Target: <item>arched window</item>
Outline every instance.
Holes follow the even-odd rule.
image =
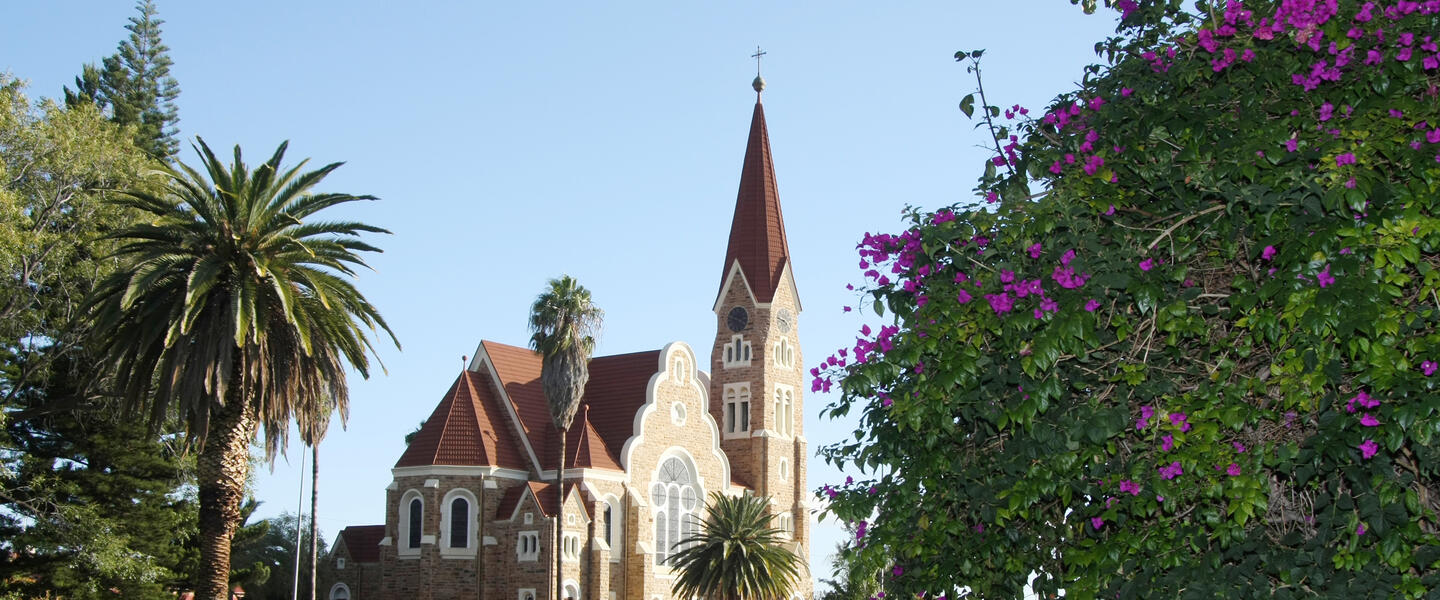
[[[604,538],[611,550],[611,561],[618,561],[623,555],[624,510],[621,501],[615,495],[610,495],[605,498],[604,523]]]
[[[419,555],[421,543],[423,541],[424,501],[421,495],[417,490],[411,489],[402,494],[400,501],[397,506],[397,553],[402,556],[414,557]]]
[[[699,505],[699,491],[695,485],[695,477],[683,460],[672,456],[662,463],[655,482],[652,486],[652,500],[655,516],[655,548],[656,564],[666,564],[674,554],[683,548],[682,542],[698,531],[695,513]]]
[[[469,502],[464,498],[454,498],[450,504],[449,548],[464,548],[468,547],[469,527]]]
[[[328,596],[329,600],[350,600],[351,596],[350,591],[345,583],[336,583],[331,589]]]
[[[420,547],[422,535],[423,509],[423,501],[419,498],[415,498],[410,501],[408,509],[408,528],[406,544],[408,548],[417,549]]]

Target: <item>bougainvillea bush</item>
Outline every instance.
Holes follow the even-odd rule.
[[[827,413],[859,417],[855,439],[823,448],[827,460],[865,475],[823,488],[835,515],[855,526],[854,559],[885,563],[888,594],[1017,598],[1029,579],[1037,592],[1072,597],[1420,597],[1440,591],[1440,117],[1440,2],[1327,0],[1181,2],[1117,0],[1118,34],[1095,48],[1106,64],[1091,68],[1082,86],[1045,109],[962,104],[996,140],[974,202],[932,212],[911,211],[906,232],[867,235],[860,245],[861,306],[882,318],[812,372],[816,390],[840,389]],[[979,52],[956,55],[975,70]]]

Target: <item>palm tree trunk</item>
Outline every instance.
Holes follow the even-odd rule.
[[[232,385],[232,396],[226,404],[212,412],[206,441],[197,459],[197,479],[199,506],[198,528],[200,539],[201,562],[196,584],[198,600],[228,600],[231,540],[241,518],[241,507],[250,464],[249,448],[256,426],[256,414],[248,399],[242,397],[239,385]]]
[[[312,447],[312,487],[310,519],[310,528],[311,546],[310,550],[311,562],[309,573],[309,583],[310,589],[309,596],[310,600],[316,600],[316,581],[318,558],[317,512],[318,496],[318,447],[319,439]]]
[[[566,442],[566,429],[560,429],[560,454],[557,466],[557,504],[555,528],[555,592],[554,599],[563,600],[562,548],[563,544],[562,530],[564,513],[563,498],[563,482]]]

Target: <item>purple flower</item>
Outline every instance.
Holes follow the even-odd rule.
[[[1174,447],[1174,440],[1173,435],[1167,434],[1162,437],[1162,447],[1161,445],[1162,452],[1167,452],[1171,451]]]
[[[1062,256],[1060,260],[1061,264],[1067,267],[1075,257],[1075,253],[1074,249],[1068,249]]]
[[[978,533],[983,533],[984,531],[984,525],[982,524],[979,524],[975,525],[974,530]]]
[[[1363,459],[1371,459],[1378,451],[1378,446],[1374,440],[1367,439],[1357,447],[1361,452]]]
[[[1127,492],[1132,494],[1132,496],[1138,496],[1140,492],[1140,487],[1134,482],[1128,479],[1120,481],[1119,488],[1120,492],[1124,493]]]
[[[904,571],[903,567],[897,565],[893,568],[892,572],[894,576],[898,577],[902,575]]]
[[[1368,413],[1363,413],[1360,422],[1362,426],[1369,427],[1375,427],[1380,425],[1380,422],[1375,417]]]
[[[1421,368],[1424,375],[1428,377],[1434,374],[1437,369],[1437,362],[1426,360],[1421,363]]]
[[[972,300],[972,296],[967,292],[961,288],[957,295],[957,300],[959,304],[966,304]]]
[[[1106,216],[1113,216],[1115,212],[1115,208],[1113,204],[1110,204],[1106,212],[1103,214]]]
[[[1102,305],[1095,299],[1090,299],[1085,303],[1084,307],[1087,312],[1093,312]]]
[[[1334,106],[1328,102],[1324,102],[1320,108],[1318,114],[1318,120],[1322,122],[1330,120],[1333,116]]]
[[[1146,258],[1139,263],[1139,266],[1142,271],[1147,272],[1151,270],[1154,266],[1154,262],[1152,258]]]
[[[1103,528],[1105,523],[1104,519],[1100,517],[1092,517],[1091,520],[1092,527],[1097,531]]]
[[[1032,259],[1038,259],[1042,252],[1042,245],[1039,243],[1037,243],[1032,245],[1027,249],[1029,254]]]
[[[1261,259],[1267,261],[1273,260],[1277,253],[1276,248],[1272,245],[1268,245],[1262,250]]]
[[[1232,462],[1226,470],[1227,475],[1234,477],[1240,476],[1242,474],[1242,470],[1240,466],[1236,463]]]
[[[999,294],[988,294],[984,297],[997,315],[1009,312],[1014,308],[1014,299],[1010,297],[1006,292]]]
[[[1292,138],[1285,141],[1285,147],[1288,152],[1296,152],[1298,148],[1298,140],[1292,137]]]
[[[1316,276],[1317,282],[1322,289],[1334,284],[1336,280],[1330,273],[1330,266],[1327,264]]]
[[[1183,469],[1179,461],[1173,461],[1170,465],[1157,469],[1162,479],[1168,480],[1172,480],[1183,474]]]
[[[1356,156],[1352,153],[1343,153],[1336,156],[1336,166],[1339,167],[1356,163]]]
[[[1232,446],[1237,453],[1242,453],[1246,452],[1246,448],[1243,443],[1238,442],[1232,442]]]
[[[1006,270],[1001,270],[1000,275],[1000,279],[1002,283],[1010,283],[1014,281],[1015,275],[1014,271]]]
[[[1121,96],[1127,98],[1131,96],[1134,90],[1130,88],[1122,87],[1121,92]]]
[[[1362,523],[1358,525],[1357,524],[1356,533],[1357,536],[1364,536],[1367,531],[1366,526]]]

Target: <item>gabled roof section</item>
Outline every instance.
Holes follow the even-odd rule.
[[[588,419],[589,404],[582,404],[581,408],[571,432],[567,437],[567,444],[566,468],[600,468],[622,470],[618,463],[611,454],[598,433]]]
[[[495,387],[488,374],[466,370],[461,373],[398,461],[396,467],[435,465],[490,466],[529,470],[518,442],[505,420],[504,411],[495,392]]]
[[[790,259],[762,103],[756,101],[743,164],[736,205],[725,259],[721,276],[721,295],[733,262],[738,262],[757,302],[770,303],[781,281],[784,267]]]
[[[550,517],[557,514],[557,500],[555,496],[555,484],[530,481],[525,484],[508,489],[497,506],[496,519],[509,519],[527,494],[531,496],[539,507],[543,517]],[[564,492],[567,499],[576,492],[576,485],[572,483],[566,483]],[[586,506],[587,517],[593,517],[590,513]]]
[[[374,563],[380,560],[379,543],[384,537],[385,525],[370,525],[368,526],[350,526],[343,529],[340,533],[340,537],[349,552],[351,559],[358,563]]]
[[[582,410],[567,436],[566,468],[604,468],[620,470],[618,457],[625,442],[631,435],[635,412],[644,404],[649,379],[656,372],[659,354],[657,350],[592,358],[589,365],[590,377],[582,396]],[[485,340],[482,345],[520,422],[520,428],[529,441],[541,464],[541,470],[555,470],[558,454],[558,431],[554,426],[540,380],[541,359],[539,354],[529,349]]]

